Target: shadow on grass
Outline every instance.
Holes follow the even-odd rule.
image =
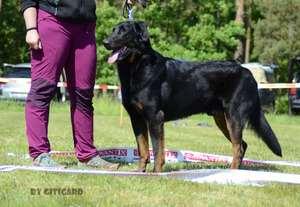
[[[171,163],[165,164],[163,172],[167,172],[185,170],[189,170],[210,169],[230,169],[230,164],[222,163],[214,163],[205,162],[201,163]],[[283,172],[285,170],[274,165],[264,164],[260,164],[262,165],[242,165],[240,169],[244,170],[263,171]],[[59,163],[64,165],[68,168],[78,168],[78,160],[74,157],[59,157],[61,158],[56,158],[56,159]],[[137,163],[120,163],[120,167],[119,170],[122,171],[132,171],[136,169],[137,169]],[[147,172],[152,172],[153,167],[153,163],[149,163],[147,167]]]
[[[207,162],[197,163],[189,163],[169,163],[165,164],[163,172],[168,172],[186,170],[212,169],[230,169],[230,165],[225,163],[211,163]],[[254,164],[252,165],[242,165],[240,169],[244,170],[263,171],[283,172],[286,170],[282,167],[279,167],[274,165],[264,164]],[[67,157],[54,157],[55,160],[68,168],[83,168],[78,166],[78,160],[72,156]],[[16,159],[16,157],[7,157],[1,160],[2,164],[30,165],[31,161],[30,159]],[[137,163],[120,163],[119,161],[120,165],[119,171],[132,171],[136,170],[138,166]],[[147,172],[152,172],[154,166],[151,162],[147,167]],[[86,169],[91,169],[90,167]]]
[[[94,169],[96,168],[84,166],[78,166],[78,162],[79,162],[75,157],[71,157],[71,156],[69,157],[56,157],[55,160],[61,164],[67,167],[67,168],[78,169]],[[118,162],[120,164],[120,166],[119,170],[131,170],[136,168],[138,166],[135,164],[128,163]],[[118,163],[117,162],[113,162],[116,163]],[[109,161],[108,159],[107,161]],[[111,160],[110,162],[112,162]]]

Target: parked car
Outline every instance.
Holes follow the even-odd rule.
[[[289,114],[295,114],[298,112],[300,112],[300,88],[290,88],[288,93],[289,107]],[[300,57],[296,57],[298,58],[293,59],[288,69],[289,77],[289,81],[293,83],[300,83]]]
[[[274,71],[277,66],[275,65],[263,65],[259,63],[245,63],[247,64],[242,64],[243,67],[248,69],[251,72],[255,79],[258,84],[261,83],[274,83],[275,81],[274,75]],[[264,111],[274,111],[275,107],[275,91],[271,89],[260,89],[259,87],[258,91],[261,104]]]
[[[21,64],[3,64],[4,73],[2,77],[3,78],[8,80],[7,83],[0,83],[0,99],[4,99],[17,100],[23,101],[27,99],[26,98],[29,92],[31,83],[31,72],[30,74],[31,65],[28,63],[25,63]],[[57,91],[57,99],[60,101],[64,101],[66,96],[66,92],[64,88],[58,88]],[[62,81],[64,81],[65,80],[62,75]]]
[[[7,79],[8,81],[7,83],[3,84],[0,85],[0,99],[4,99],[25,100],[30,89],[30,85],[31,81],[30,76],[30,64],[20,64],[16,65],[4,64],[4,73],[3,78]]]
[[[298,88],[292,88],[290,89],[289,90],[289,108],[289,114],[296,114],[299,110],[300,112],[300,89]],[[296,72],[292,81],[294,83],[300,83],[300,72]]]

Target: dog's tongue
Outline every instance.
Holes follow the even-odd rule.
[[[120,52],[119,51],[114,53],[108,58],[108,63],[110,64],[114,64],[117,60]]]

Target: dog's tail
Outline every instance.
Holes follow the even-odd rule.
[[[282,152],[281,147],[276,136],[268,123],[260,106],[258,104],[257,109],[254,113],[251,114],[250,119],[249,121],[251,126],[256,133],[265,143],[273,153],[281,157],[282,157]]]

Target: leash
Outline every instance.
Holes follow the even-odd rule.
[[[134,20],[134,16],[133,13],[134,11],[133,6],[136,1],[140,4],[145,8],[146,8],[146,7],[149,2],[149,0],[125,0],[125,2],[123,8],[123,17],[128,19],[129,20]]]
[[[133,5],[128,2],[128,0],[125,0],[125,2],[123,8],[123,17],[129,19],[127,20],[132,20],[134,19],[133,14]]]

